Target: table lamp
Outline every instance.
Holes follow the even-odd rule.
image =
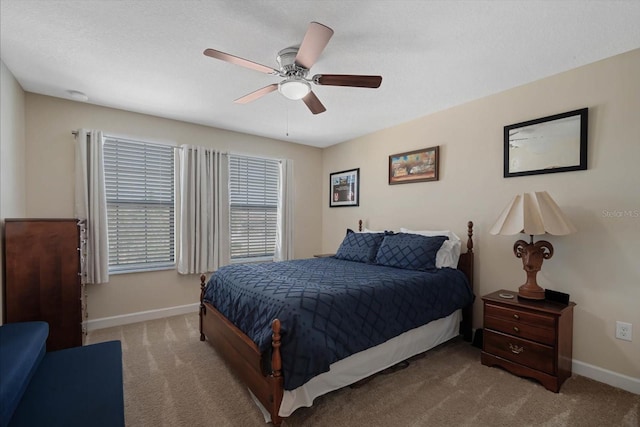
[[[537,284],[536,277],[537,273],[541,268],[544,259],[548,259],[552,257],[554,251],[550,241],[540,240],[534,243],[533,236],[548,233],[554,235],[567,235],[577,231],[552,198],[546,191],[532,192],[516,195],[503,211],[498,219],[489,232],[494,235],[512,235],[520,233],[530,234],[530,242],[519,240],[515,242],[513,249],[516,258],[522,258],[523,266],[527,276],[526,283],[520,286],[518,296],[523,298],[537,300],[545,299],[545,291]]]

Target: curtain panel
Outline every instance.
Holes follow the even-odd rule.
[[[109,279],[108,266],[109,262],[108,249],[108,230],[103,148],[104,142],[104,136],[102,131],[79,129],[75,138],[75,217],[86,221],[87,234],[86,251],[86,277],[82,278],[85,283],[95,284],[106,283]]]
[[[176,262],[177,271],[181,274],[198,274],[212,272],[229,263],[228,174],[228,164],[227,155],[202,147],[187,145],[182,145],[176,156],[176,204],[177,208]]]
[[[278,184],[278,204],[277,223],[276,242],[274,258],[275,261],[290,260],[294,258],[293,230],[294,226],[294,186],[293,161],[288,159],[280,161],[280,174]]]

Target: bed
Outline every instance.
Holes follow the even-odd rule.
[[[268,421],[278,425],[297,408],[311,405],[317,396],[357,382],[408,358],[425,351],[460,334],[467,340],[471,340],[473,289],[473,223],[467,225],[466,253],[460,253],[456,268],[433,268],[433,262],[414,269],[396,265],[398,257],[380,255],[385,251],[397,249],[398,242],[427,242],[432,255],[419,257],[436,259],[434,249],[450,239],[439,236],[418,239],[414,233],[348,233],[335,256],[261,264],[239,264],[221,268],[208,279],[201,275],[200,341],[209,340],[247,387]],[[373,242],[376,253],[362,255],[361,244],[351,253],[347,242],[352,240]],[[361,220],[358,231],[363,232]]]

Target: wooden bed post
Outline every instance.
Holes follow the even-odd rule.
[[[205,341],[206,337],[203,331],[203,316],[206,315],[206,309],[204,305],[204,295],[206,283],[206,277],[203,273],[200,277],[201,284],[200,285],[201,289],[200,300],[200,312],[199,321],[200,337],[200,341]]]
[[[280,349],[281,343],[281,337],[280,333],[281,325],[280,321],[277,318],[273,320],[272,325],[273,334],[272,335],[272,360],[271,364],[272,370],[272,375],[275,377],[281,377],[281,372],[282,366]]]
[[[282,418],[278,415],[284,393],[282,371],[282,362],[280,349],[281,343],[281,337],[280,333],[281,327],[280,319],[275,318],[272,323],[272,349],[271,366],[272,370],[271,375],[272,379],[271,384],[271,388],[272,404],[270,412],[272,422],[274,426],[280,426],[282,422]]]
[[[461,255],[458,267],[460,269],[464,272],[467,277],[471,291],[474,292],[474,273],[473,230],[473,222],[469,221],[467,225],[467,252]],[[460,326],[460,332],[463,336],[464,340],[471,342],[473,333],[473,302],[462,309],[463,317]],[[475,299],[475,292],[474,294],[474,301]]]

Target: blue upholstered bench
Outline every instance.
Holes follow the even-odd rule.
[[[124,413],[121,345],[118,340],[46,353],[46,341],[48,334],[48,325],[44,322],[24,322],[0,325],[0,427],[43,426],[94,426],[115,427],[124,426]]]

